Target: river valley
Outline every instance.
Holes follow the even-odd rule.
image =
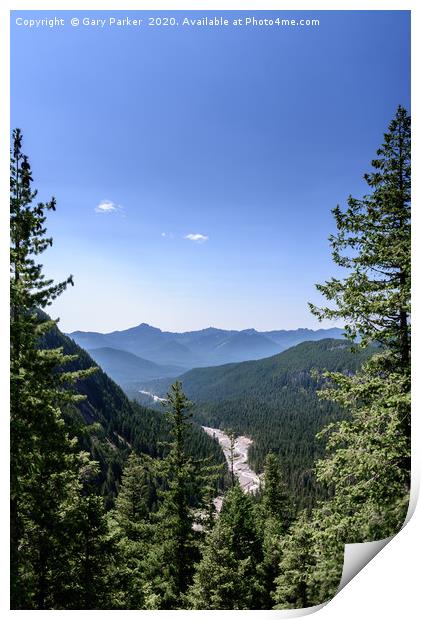
[[[240,436],[235,439],[234,448],[233,469],[235,474],[239,481],[240,485],[246,493],[252,493],[258,490],[261,482],[260,478],[256,472],[252,470],[248,463],[248,452],[252,443],[251,439],[245,436]],[[223,451],[229,466],[230,466],[230,438],[226,433],[219,429],[210,427],[202,426],[203,429],[208,435],[217,439]],[[221,510],[223,496],[218,496],[214,501],[217,511]]]

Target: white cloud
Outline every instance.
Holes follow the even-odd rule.
[[[194,242],[197,243],[201,243],[205,242],[210,238],[206,235],[205,235],[198,233],[189,233],[191,234],[187,234],[184,238]]]
[[[112,201],[108,200],[102,200],[95,208],[95,212],[104,214],[108,214],[113,213],[118,211],[122,211],[122,207]]]

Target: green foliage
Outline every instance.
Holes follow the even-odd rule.
[[[410,117],[400,105],[384,137],[384,142],[377,152],[377,158],[372,161],[373,171],[363,176],[372,191],[361,199],[348,198],[348,210],[342,212],[339,206],[333,210],[338,232],[330,237],[333,260],[348,271],[343,281],[335,278],[316,286],[329,301],[334,301],[334,307],[317,308],[310,303],[311,310],[320,318],[345,320],[345,331],[352,338],[361,335],[363,345],[375,341],[380,342],[394,354],[394,362],[406,368],[409,362],[410,338],[409,314],[410,310],[410,193],[411,175],[410,152]]]
[[[322,558],[324,549],[317,547],[317,531],[314,520],[310,522],[304,511],[294,523],[289,534],[282,539],[279,548],[281,560],[279,566],[279,574],[275,581],[276,587],[274,597],[276,609],[303,608],[319,604],[324,601],[323,591],[319,592],[319,584],[314,578],[319,554]],[[343,558],[343,546],[342,552],[336,559],[334,567],[336,570]],[[323,580],[321,586],[325,586]]]
[[[160,505],[154,519],[153,544],[148,555],[148,563],[147,578],[150,583],[150,590],[155,596],[155,603],[159,608],[170,609],[182,607],[183,597],[192,578],[194,562],[198,559],[198,548],[196,532],[193,530],[194,514],[191,500],[195,490],[195,468],[193,462],[186,449],[187,438],[191,427],[189,420],[191,416],[189,410],[190,404],[182,390],[181,383],[175,382],[166,397],[167,417],[170,426],[170,433],[172,440],[168,445],[170,451],[159,465],[159,472],[164,481],[164,487],[160,492]]]
[[[53,244],[46,235],[45,222],[47,211],[55,209],[55,201],[33,204],[37,193],[31,189],[31,170],[27,157],[21,152],[22,136],[20,130],[14,130],[13,135],[10,200],[11,216],[11,276],[10,283],[11,305],[11,581],[11,608],[44,608],[61,605],[56,595],[63,586],[71,567],[60,561],[66,556],[65,532],[70,531],[76,521],[78,529],[86,525],[87,512],[73,510],[83,489],[82,476],[86,465],[84,456],[78,453],[75,442],[69,436],[61,414],[60,407],[80,400],[65,386],[91,374],[94,369],[78,371],[60,372],[60,368],[74,360],[72,356],[65,355],[60,347],[45,351],[38,347],[39,340],[55,324],[37,309],[48,306],[72,282],[71,277],[58,285],[45,278],[35,258]],[[73,498],[74,506],[69,505],[69,498]]]
[[[188,594],[189,606],[194,609],[256,609],[261,607],[262,586],[259,581],[259,565],[262,555],[261,545],[255,520],[252,499],[242,491],[237,483],[228,492],[224,500],[221,513],[213,528],[207,535],[203,545],[202,558],[196,569],[193,583]]]
[[[364,176],[373,193],[360,200],[349,198],[347,211],[343,214],[338,207],[334,212],[339,233],[331,238],[334,261],[349,271],[344,281],[335,280],[318,287],[328,299],[336,302],[336,309],[314,310],[319,317],[334,316],[346,319],[347,331],[352,338],[358,330],[362,338],[362,346],[374,340],[382,343],[382,351],[370,360],[353,376],[331,373],[326,376],[331,382],[319,395],[341,405],[351,413],[349,420],[326,428],[323,435],[328,437],[327,455],[317,466],[318,479],[330,485],[334,493],[328,510],[338,515],[336,529],[342,528],[342,539],[351,542],[387,537],[396,532],[404,520],[409,491],[410,457],[410,169],[410,119],[404,109],[399,107],[373,163],[374,172]]]
[[[406,433],[410,415],[410,394],[409,377],[403,372],[384,372],[384,366],[389,364],[389,353],[383,353],[370,359],[354,377],[332,375],[333,385],[323,391],[321,396],[334,400],[353,412],[350,420],[325,428],[322,434],[328,436],[326,457],[317,463],[317,478],[332,487],[334,494],[328,504],[329,510],[342,517],[334,526],[348,543],[385,538],[397,532],[405,518],[409,497],[410,471],[410,446]]]
[[[272,451],[279,458],[285,483],[299,506],[312,506],[317,498],[327,497],[324,488],[317,483],[312,471],[315,460],[324,454],[324,441],[316,441],[315,436],[327,423],[343,419],[346,413],[334,403],[318,399],[317,390],[321,388],[324,381],[311,375],[313,369],[336,371],[348,374],[354,373],[363,361],[377,349],[371,347],[356,353],[346,341],[327,339],[322,341],[302,343],[278,355],[266,359],[203,369],[194,369],[183,376],[183,385],[187,395],[196,403],[192,410],[194,422],[218,428],[230,428],[237,434],[246,434],[254,440],[249,453],[249,462],[256,471],[262,471],[267,453]]]
[[[262,581],[264,587],[263,608],[271,609],[274,604],[273,592],[274,588],[274,580],[278,572],[278,567],[280,560],[280,542],[287,532],[294,518],[294,508],[285,483],[283,479],[279,460],[272,452],[266,456],[263,480],[263,486],[259,503],[257,507],[257,516],[260,534],[262,538],[263,559],[261,567]]]
[[[170,429],[170,423],[160,411],[149,409],[129,400],[121,388],[99,368],[95,373],[78,380],[72,389],[84,399],[61,409],[67,425],[78,438],[80,449],[87,450],[100,465],[96,480],[96,486],[106,500],[106,507],[111,508],[117,495],[123,468],[130,451],[134,450],[138,454],[144,454],[156,458],[161,458],[167,454]],[[70,338],[66,336],[55,326],[40,339],[39,347],[47,349],[62,348],[65,354],[73,357],[65,366],[66,371],[86,370],[96,365],[91,357]],[[187,450],[194,459],[203,460],[209,457],[214,464],[225,464],[225,459],[218,443],[199,429],[196,425],[192,425],[191,431],[187,439]],[[220,477],[222,483],[223,474]]]
[[[112,583],[112,607],[118,609],[142,609],[147,607],[148,593],[148,585],[145,579],[145,574],[148,569],[147,557],[151,547],[151,538],[153,531],[151,516],[156,499],[156,467],[153,459],[146,457],[140,457],[132,453],[126,461],[121,486],[114,510],[109,513],[109,526],[110,536],[115,548],[115,555],[109,569],[109,578]]]
[[[292,519],[293,513],[292,503],[285,483],[283,479],[279,460],[274,453],[268,453],[265,460],[263,493],[261,502],[263,515],[267,518],[274,518],[279,521],[283,531],[287,530]]]
[[[135,453],[131,453],[126,463],[122,479],[121,488],[116,503],[115,509],[112,514],[118,528],[121,533],[131,540],[140,540],[145,537],[145,529],[144,525],[152,508],[155,504],[156,484],[154,468],[152,460],[138,457]]]
[[[334,279],[317,287],[329,300],[335,302],[335,308],[311,308],[319,318],[340,318],[346,321],[346,331],[351,339],[360,334],[362,347],[373,341],[381,343],[381,350],[369,360],[353,375],[331,372],[324,375],[327,382],[318,396],[340,405],[349,415],[348,419],[327,426],[319,435],[327,440],[325,457],[317,462],[317,479],[330,487],[330,498],[316,507],[310,518],[296,524],[281,545],[281,558],[275,598],[279,608],[313,605],[332,597],[340,583],[344,544],[385,538],[396,533],[404,521],[409,497],[410,459],[410,213],[410,120],[405,110],[399,107],[373,163],[374,171],[364,176],[373,192],[361,200],[349,198],[347,211],[343,212],[337,207],[334,211],[338,232],[331,239],[334,261],[348,270],[344,280]]]
[[[93,489],[87,489],[87,477],[92,479],[95,473],[95,469],[86,454],[82,474],[83,478],[68,497],[62,508],[61,539],[60,554],[56,556],[57,565],[55,573],[58,577],[51,585],[51,595],[50,608],[61,609],[90,609],[107,608],[110,604],[109,564],[113,561],[114,555],[113,543],[109,540],[106,515],[102,498],[94,494]]]

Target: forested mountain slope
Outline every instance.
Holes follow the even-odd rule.
[[[87,397],[76,405],[67,406],[63,413],[69,426],[78,437],[81,447],[87,450],[100,465],[100,472],[97,483],[110,504],[117,492],[124,462],[131,451],[147,454],[153,457],[163,456],[167,449],[165,444],[169,439],[169,427],[163,412],[144,407],[134,401],[130,401],[121,388],[99,368],[94,374],[76,383],[75,391]],[[90,368],[96,365],[90,356],[57,328],[53,328],[41,339],[40,348],[55,348],[62,347],[65,355],[77,355],[78,359],[66,365],[66,371]],[[188,450],[194,458],[201,459],[211,455],[215,462],[225,464],[224,456],[217,442],[193,424],[188,442]]]
[[[299,502],[311,503],[320,491],[315,488],[312,470],[314,459],[323,454],[323,442],[314,437],[329,422],[342,418],[344,414],[334,403],[319,400],[315,392],[322,384],[312,376],[312,370],[326,370],[353,373],[374,350],[370,349],[353,352],[350,344],[344,340],[326,339],[321,341],[302,343],[278,355],[261,360],[191,370],[180,377],[186,394],[195,403],[194,418],[198,423],[223,429],[232,428],[235,433],[248,435],[255,440],[249,454],[249,462],[258,471],[262,470],[265,456],[270,451],[279,454],[288,486]],[[147,386],[152,391],[161,395],[167,390],[166,379]]]

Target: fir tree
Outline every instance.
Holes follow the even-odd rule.
[[[320,318],[344,319],[347,336],[353,339],[360,335],[362,348],[372,341],[380,346],[355,374],[324,373],[325,384],[318,396],[339,404],[348,414],[348,418],[340,423],[328,425],[319,435],[327,439],[326,457],[317,462],[317,478],[330,490],[330,498],[316,507],[310,519],[301,518],[281,544],[281,559],[275,597],[278,607],[299,607],[318,604],[334,596],[340,582],[345,544],[385,538],[395,533],[404,520],[409,495],[410,367],[410,120],[405,110],[399,107],[373,163],[374,171],[364,176],[373,193],[360,200],[349,198],[347,211],[342,212],[338,206],[334,211],[338,233],[331,236],[333,259],[338,265],[347,269],[347,275],[343,280],[335,279],[317,287],[335,307],[310,308]]]
[[[62,369],[75,357],[63,355],[61,349],[42,350],[39,346],[40,338],[55,325],[40,309],[46,307],[72,283],[72,277],[56,285],[42,274],[42,265],[37,263],[37,257],[52,245],[52,239],[46,236],[45,220],[47,211],[55,210],[55,200],[45,203],[34,203],[37,193],[31,188],[32,178],[28,159],[22,152],[22,134],[18,129],[13,132],[13,144],[11,160],[10,200],[11,218],[11,274],[10,285],[11,307],[11,529],[11,608],[45,608],[55,605],[54,589],[58,578],[56,560],[63,546],[62,535],[62,508],[80,475],[81,462],[76,450],[76,444],[68,437],[60,410],[61,405],[78,400],[65,386],[93,371],[66,372]],[[61,570],[62,580],[66,578],[62,566]]]
[[[148,576],[151,590],[155,595],[155,601],[160,608],[169,609],[182,607],[183,597],[192,578],[194,562],[198,559],[198,548],[196,534],[193,529],[194,515],[191,498],[195,487],[195,470],[191,459],[186,450],[186,440],[189,432],[190,404],[182,390],[181,382],[175,381],[166,398],[167,416],[171,428],[172,442],[168,443],[169,451],[160,468],[160,472],[166,488],[161,493],[161,504],[155,518],[154,544],[149,552],[148,561]]]
[[[120,489],[115,508],[109,515],[109,525],[111,537],[115,547],[114,563],[110,567],[109,578],[113,585],[112,590],[112,607],[119,609],[141,609],[148,606],[147,601],[149,594],[149,585],[145,579],[145,574],[147,570],[147,559],[153,533],[153,527],[151,523],[151,513],[152,498],[155,492],[156,484],[152,459],[142,458],[132,453],[127,460],[124,470]]]
[[[314,537],[315,531],[313,524],[308,521],[306,515],[302,513],[291,528],[291,533],[284,537],[280,545],[281,560],[279,566],[279,574],[275,581],[276,587],[274,598],[276,603],[275,608],[279,609],[298,608],[308,607],[314,605],[310,578],[316,562]]]
[[[282,477],[279,459],[272,453],[268,453],[265,463],[262,494],[258,512],[263,541],[262,544],[263,552],[262,571],[265,594],[263,602],[264,608],[272,608],[274,604],[273,592],[274,588],[274,580],[278,572],[278,567],[280,560],[280,545],[282,538],[288,530],[293,518],[292,504]]]
[[[326,457],[317,461],[317,478],[333,491],[332,498],[318,510],[326,514],[326,523],[331,521],[330,515],[334,515],[334,527],[337,536],[340,532],[342,540],[349,543],[367,541],[385,538],[396,533],[405,519],[409,496],[409,472],[407,466],[410,460],[410,446],[403,421],[410,417],[410,393],[409,378],[405,372],[384,372],[386,353],[372,357],[356,375],[349,377],[337,374],[329,375],[334,383],[320,392],[321,397],[336,401],[352,414],[351,418],[336,425],[330,425],[319,435],[327,436]]]
[[[113,512],[113,517],[117,526],[122,534],[132,540],[142,539],[145,534],[145,529],[144,525],[150,510],[154,486],[153,475],[151,461],[144,457],[142,459],[134,453],[131,453],[125,465],[120,490],[116,502],[115,510]]]
[[[381,349],[353,376],[329,372],[325,376],[331,383],[319,395],[341,405],[351,413],[351,419],[327,428],[324,434],[328,436],[328,456],[318,464],[318,479],[332,486],[335,493],[333,503],[345,522],[350,516],[361,524],[358,537],[385,537],[395,532],[404,517],[404,506],[409,493],[410,381],[410,162],[410,119],[405,110],[399,107],[373,163],[374,171],[364,176],[373,193],[360,200],[349,198],[347,212],[334,211],[338,233],[331,237],[334,261],[349,271],[347,277],[342,281],[335,279],[317,288],[329,299],[336,302],[336,309],[312,309],[321,318],[344,318],[349,337],[361,336],[363,346],[373,340],[381,344]]]
[[[62,546],[57,548],[56,567],[52,574],[53,583],[52,588],[53,594],[52,607],[62,609],[97,609],[108,608],[111,604],[114,585],[109,578],[109,569],[116,557],[114,545],[108,534],[108,527],[103,499],[95,494],[93,487],[98,468],[97,464],[90,461],[88,454],[81,455],[79,476],[61,506],[61,526]]]
[[[279,521],[283,531],[286,531],[289,527],[293,514],[291,502],[286,486],[282,476],[280,463],[275,454],[269,452],[266,457],[265,461],[263,490],[262,497],[262,509],[266,518],[273,518]]]
[[[363,177],[372,191],[361,199],[350,197],[345,212],[338,205],[333,211],[338,232],[330,237],[333,260],[341,267],[347,269],[348,275],[342,280],[334,278],[323,284],[318,284],[317,288],[328,300],[334,302],[334,307],[318,308],[310,304],[311,311],[320,319],[338,319],[345,322],[346,334],[353,339],[360,335],[363,345],[373,341],[380,343],[393,353],[393,363],[404,371],[408,371],[410,356],[410,197],[411,174],[410,153],[410,118],[405,109],[399,106],[372,164],[374,170]]]
[[[257,609],[261,607],[262,588],[260,582],[259,563],[262,557],[261,544],[257,529],[251,497],[243,492],[239,484],[235,484],[228,492],[224,500],[221,512],[214,527],[205,539],[202,558],[197,567],[193,584],[189,591],[188,599],[192,608],[197,609]]]

